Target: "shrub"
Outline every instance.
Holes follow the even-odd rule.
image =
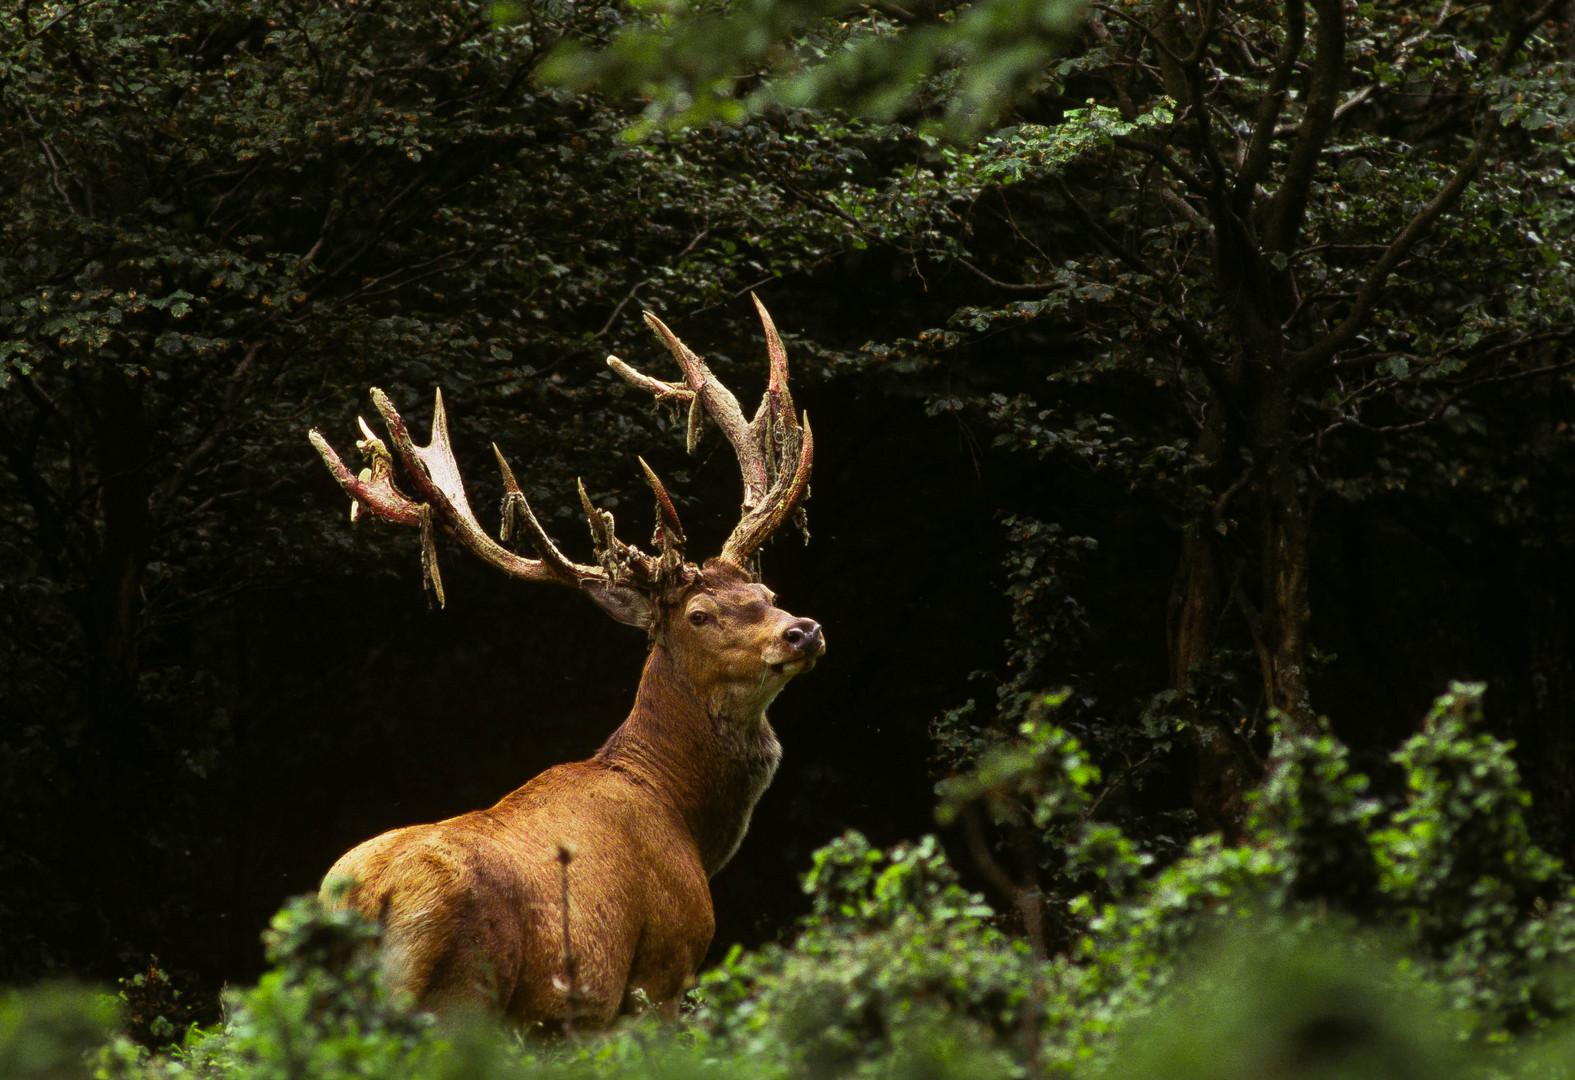
[[[702,979],[684,1023],[674,1031],[648,1015],[592,1038],[552,1043],[519,1040],[490,1025],[436,1024],[384,989],[375,962],[376,926],[301,897],[279,912],[265,938],[272,969],[253,989],[229,995],[223,1025],[189,1031],[180,1047],[156,1056],[122,1034],[90,1054],[93,1075],[111,1080],[172,1080],[175,1076],[257,1080],[513,1080],[532,1077],[1011,1077],[1040,1074],[1218,1080],[1253,1077],[1568,1076],[1575,1031],[1566,1021],[1575,1005],[1575,898],[1566,869],[1529,839],[1526,798],[1507,744],[1479,731],[1481,686],[1456,685],[1437,702],[1422,731],[1394,753],[1407,789],[1383,801],[1331,734],[1280,735],[1241,844],[1206,835],[1160,869],[1117,827],[1088,820],[1099,775],[1072,736],[1052,723],[1056,697],[1043,698],[1017,739],[980,754],[977,769],[944,785],[943,818],[983,815],[1011,829],[1036,831],[1042,863],[1012,886],[1015,911],[1003,916],[963,886],[934,836],[882,850],[851,831],[817,852],[804,884],[813,905],[790,944],[733,952]],[[9,1079],[81,1075],[82,1056],[116,1019],[114,999],[82,990],[50,987],[0,998],[0,1072]],[[1018,930],[1031,922],[1062,947],[1047,955]]]
[[[1008,1055],[997,1049],[1022,1022],[1033,991],[1034,967],[1027,945],[990,925],[994,914],[979,896],[963,890],[933,835],[886,851],[872,848],[864,837],[852,831],[817,852],[803,884],[814,904],[791,948],[771,945],[748,955],[735,947],[720,968],[702,977],[696,1022],[710,1038],[752,1060],[772,1061],[813,1076],[884,1075],[898,1062],[926,1062],[928,1068],[963,1068],[970,1076],[1011,1075]]]

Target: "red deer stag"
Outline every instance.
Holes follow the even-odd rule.
[[[543,531],[501,454],[504,540],[523,533],[539,557],[520,557],[487,536],[470,509],[449,440],[441,393],[436,400],[430,446],[418,447],[386,395],[370,392],[394,445],[394,454],[362,423],[368,470],[351,473],[316,430],[310,438],[357,511],[420,529],[427,582],[442,602],[432,534],[445,531],[478,557],[515,578],[579,587],[616,620],[646,629],[651,642],[633,709],[593,758],[549,769],[486,810],[384,833],[355,847],[336,862],[324,880],[324,899],[360,910],[385,926],[382,962],[391,984],[431,1008],[492,1006],[519,1023],[604,1025],[634,1004],[638,990],[671,1016],[712,940],[715,920],[707,881],[733,856],[778,765],[781,749],[764,711],[791,678],[813,667],[826,648],[819,624],[783,611],[759,579],[757,551],[798,510],[807,493],[814,444],[807,419],[800,426],[788,390],[785,350],[765,308],[756,299],[770,354],[770,381],[757,414],[747,422],[735,397],[657,317],[644,317],[682,367],[684,385],[646,377],[612,356],[607,362],[620,376],[663,401],[688,404],[691,451],[707,416],[719,426],[735,451],[743,476],[743,511],[720,556],[699,565],[686,561],[679,517],[659,480],[641,460],[658,508],[654,556],[616,538],[611,514],[594,507],[579,487],[595,546],[596,565],[575,564]],[[407,496],[393,483],[396,456],[418,497]]]

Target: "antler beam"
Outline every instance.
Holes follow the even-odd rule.
[[[481,560],[513,577],[580,587],[585,579],[603,577],[602,569],[573,563],[560,553],[540,527],[500,453],[506,491],[505,531],[519,523],[543,558],[524,558],[504,548],[482,529],[470,507],[450,441],[441,389],[436,392],[431,440],[427,446],[416,446],[402,417],[384,392],[374,387],[370,397],[382,417],[405,472],[420,501],[405,494],[395,483],[393,456],[362,419],[359,423],[365,437],[356,444],[370,465],[358,475],[352,474],[321,434],[313,429],[308,436],[342,489],[352,498],[352,521],[362,507],[376,518],[422,530],[424,576],[441,606],[445,602],[432,535],[435,527],[447,532]]]

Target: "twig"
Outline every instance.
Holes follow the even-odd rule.
[[[959,257],[956,261],[965,268],[993,287],[1008,291],[1046,293],[1054,290],[1057,286],[1054,282],[1031,283],[1012,283],[1001,281],[993,277],[966,259]]]
[[[1221,515],[1231,499],[1252,477],[1255,466],[1249,465],[1235,482],[1230,485],[1220,496],[1213,505],[1213,511],[1216,516]]]
[[[1496,141],[1499,127],[1484,116],[1481,130],[1472,149],[1460,163],[1454,174],[1425,206],[1415,214],[1366,273],[1366,279],[1346,318],[1320,342],[1288,357],[1302,378],[1310,375],[1321,362],[1329,359],[1351,342],[1366,325],[1372,308],[1396,266],[1419,240],[1428,233],[1435,220],[1447,212],[1475,179]],[[1494,70],[1503,73],[1526,36],[1552,12],[1559,0],[1548,0],[1542,6],[1518,22],[1502,43],[1493,63]]]
[[[574,954],[570,932],[570,895],[568,869],[573,857],[571,849],[567,845],[559,844],[557,855],[560,868],[561,898],[561,921],[563,945],[563,963],[566,981],[565,996],[564,1031],[565,1036],[572,1039],[574,1035],[574,1023],[579,1003],[578,968],[577,958]]]
[[[46,33],[56,25],[73,15],[91,1],[89,0],[80,0],[82,1],[65,10],[36,30],[31,31],[25,36],[30,40]]]
[[[1289,355],[1290,362],[1304,376],[1349,344],[1367,324],[1371,310],[1397,264],[1430,229],[1434,221],[1448,210],[1471,183],[1485,160],[1493,141],[1491,135],[1484,134],[1458,167],[1455,173],[1425,206],[1415,214],[1366,273],[1366,279],[1355,299],[1346,318],[1319,343]]]
[[[1173,51],[1147,24],[1128,14],[1108,5],[1096,3],[1089,6],[1094,9],[1115,17],[1126,22],[1141,32],[1162,52],[1170,59],[1178,64],[1184,63],[1183,57]]]
[[[624,308],[631,302],[638,290],[650,282],[651,278],[647,277],[637,282],[617,305],[602,328],[592,336],[600,338],[606,335]],[[665,261],[665,265],[673,267],[686,256],[709,235],[709,227],[700,230],[680,252]]]
[[[643,278],[631,287],[626,294],[617,304],[602,327],[592,336],[600,338],[606,335],[622,311],[634,298],[639,289],[649,283],[650,278]]]

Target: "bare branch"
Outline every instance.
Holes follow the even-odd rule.
[[[1287,251],[1292,247],[1304,219],[1310,188],[1338,106],[1345,65],[1345,27],[1342,0],[1313,0],[1318,19],[1316,51],[1313,60],[1313,73],[1299,134],[1280,184],[1267,208],[1263,244],[1266,251]],[[1263,134],[1255,132],[1255,140]]]
[[[1430,229],[1434,222],[1452,206],[1471,183],[1488,155],[1493,140],[1488,135],[1480,138],[1449,180],[1424,207],[1417,212],[1367,271],[1365,280],[1343,321],[1320,341],[1306,349],[1289,354],[1288,359],[1300,377],[1305,377],[1319,364],[1328,360],[1353,340],[1367,324],[1373,307],[1389,276],[1411,249]]]
[[[1269,82],[1260,100],[1251,138],[1236,184],[1236,193],[1239,199],[1248,199],[1267,170],[1277,122],[1284,103],[1289,82],[1305,44],[1305,21],[1304,0],[1285,0],[1286,37]]]
[[[1033,293],[1043,295],[1053,291],[1057,286],[1052,282],[1013,283],[998,280],[965,258],[959,257],[955,261],[964,268],[992,287],[1006,291]]]
[[[155,518],[159,517],[166,506],[177,494],[194,469],[212,453],[228,430],[228,422],[237,404],[241,391],[265,342],[259,340],[247,350],[226,381],[219,409],[198,444],[180,463],[165,482],[160,485],[150,497],[150,511]]]

